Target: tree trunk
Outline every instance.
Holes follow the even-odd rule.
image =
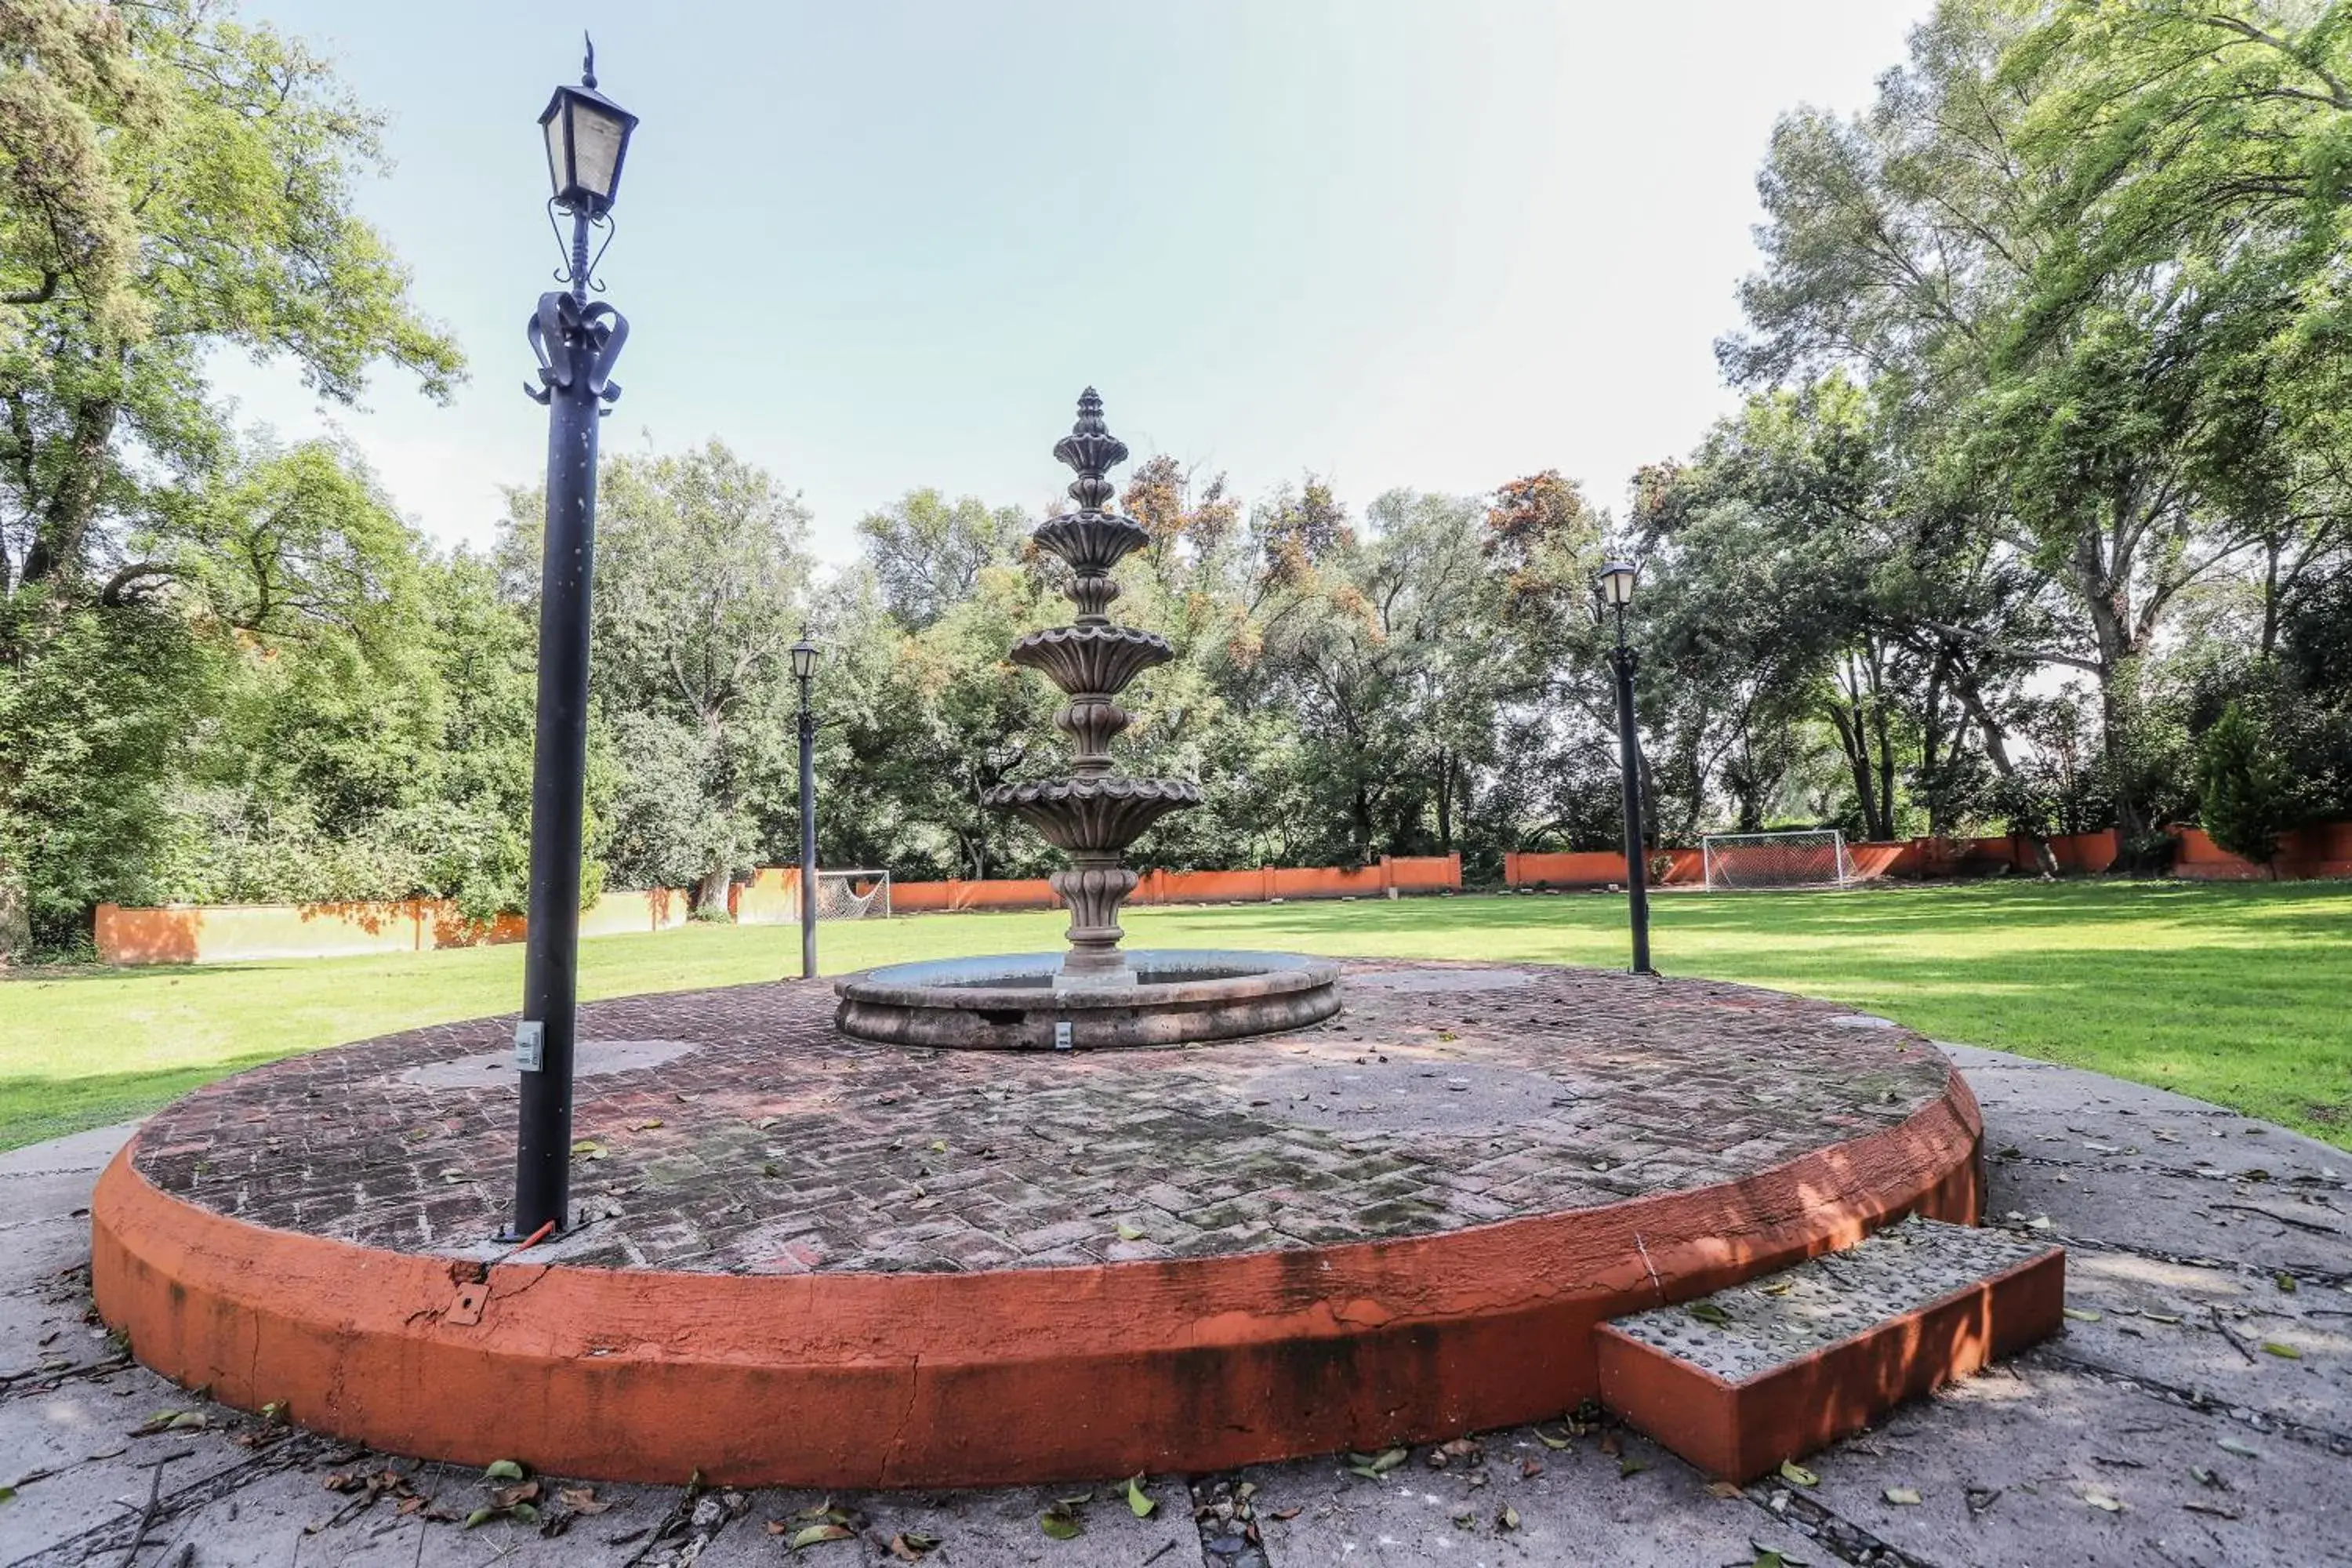
[[[1452,814],[1454,774],[1454,761],[1450,752],[1441,746],[1439,750],[1439,763],[1436,798],[1440,854],[1450,853],[1453,847]]]
[[[2095,675],[2099,692],[2102,727],[2102,751],[2114,791],[2116,827],[2119,837],[2126,842],[2146,833],[2145,815],[2133,784],[2126,776],[2124,722],[2117,698],[2118,685],[2137,648],[2127,584],[2131,564],[2121,523],[2136,499],[2116,502],[2118,521],[2117,548],[2111,553],[2103,552],[2102,531],[2088,521],[2080,528],[2070,566],[2095,636],[2097,656]]]
[[[1893,814],[1895,796],[1895,763],[1884,702],[1875,704],[1873,721],[1878,746],[1878,816],[1869,826],[1872,838],[1878,842],[1891,842],[1895,837]]]
[[[1928,835],[1942,837],[1948,821],[1948,782],[1942,771],[1957,760],[1965,732],[1965,719],[1954,734],[1948,750],[1945,745],[1942,707],[1946,659],[1940,657],[1930,670],[1920,716],[1921,754],[1920,779],[1927,800]]]
[[[95,518],[104,475],[103,458],[117,424],[118,406],[109,399],[77,405],[67,457],[35,536],[26,551],[17,585],[27,586],[70,573],[79,565],[91,521]]]
[[[2127,775],[2128,760],[2123,720],[2116,689],[2116,673],[2103,662],[2099,676],[2102,726],[2102,751],[2114,791],[2115,824],[2119,838],[2126,844],[2144,837],[2148,830],[2147,816],[2137,796],[2136,782]]]
[[[1874,831],[1878,816],[1869,739],[1857,701],[1851,715],[1843,700],[1831,702],[1827,709],[1839,736],[1866,833]]]
[[[698,916],[716,919],[727,913],[727,893],[730,879],[730,868],[723,865],[705,872],[698,881],[694,893],[693,912]]]
[[[1991,714],[1973,673],[1964,670],[1954,674],[1953,689],[1983,736],[1986,753],[1998,773],[2007,780],[2016,777],[2017,769],[2007,749],[2004,732]],[[2054,879],[2060,871],[2048,835],[2037,827],[2028,835],[2033,846],[2037,869],[2044,879]]]

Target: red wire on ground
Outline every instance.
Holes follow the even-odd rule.
[[[508,1252],[505,1257],[509,1258],[544,1239],[554,1230],[556,1222],[551,1219],[545,1222],[531,1234]]]

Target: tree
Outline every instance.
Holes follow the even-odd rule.
[[[455,345],[415,309],[406,275],[383,238],[352,213],[355,183],[380,162],[376,119],[348,99],[325,61],[298,43],[196,0],[133,6],[24,0],[0,10],[0,889],[22,885],[37,942],[70,943],[93,901],[135,887],[173,817],[166,800],[199,721],[216,713],[242,652],[258,655],[313,606],[381,605],[392,599],[337,574],[399,567],[411,545],[358,510],[368,535],[338,529],[328,506],[299,505],[278,524],[269,499],[323,497],[351,466],[325,449],[239,455],[203,375],[208,355],[226,348],[294,363],[324,397],[353,402],[382,362],[410,369],[429,395],[444,395],[460,366]],[[260,519],[258,535],[224,525]],[[299,584],[268,574],[290,566]]]
[[[1142,552],[1156,581],[1167,593],[1211,596],[1230,586],[1233,548],[1241,532],[1242,506],[1229,492],[1224,474],[1201,478],[1168,455],[1159,453],[1138,464],[1121,498],[1123,510],[1144,528],[1150,541]]]
[[[2333,74],[2344,27],[2322,19],[2269,44],[2247,5],[2024,7],[1991,0],[1948,0],[1914,37],[1909,66],[1886,77],[1874,107],[1849,123],[1807,110],[1781,121],[1759,187],[1767,205],[1766,267],[1742,289],[1751,332],[1720,345],[1727,369],[1751,386],[1850,366],[1991,505],[1971,521],[1989,542],[2067,591],[2065,612],[2039,643],[1979,644],[1979,650],[2089,675],[2099,696],[2102,736],[2121,826],[2137,838],[2156,814],[2144,761],[2156,742],[2132,730],[2152,708],[2142,684],[2185,597],[2264,560],[2288,590],[2307,568],[2311,542],[2341,526],[2332,463],[2284,460],[2312,436],[2301,414],[2329,400],[2281,393],[2312,384],[2323,356],[2297,355],[2291,298],[2320,298],[2307,220],[2272,221],[2286,203],[2332,191],[2326,122],[2295,143],[2279,116],[2334,114],[2332,100],[2298,98]],[[2276,177],[2281,157],[2304,166],[2292,193]]]
[[[607,865],[623,886],[690,886],[697,911],[722,911],[730,880],[755,867],[771,840],[762,827],[761,803],[780,797],[795,772],[789,651],[809,610],[808,510],[772,477],[714,440],[681,456],[610,458],[600,469],[597,560],[592,603],[591,690],[610,726],[617,773]],[[509,581],[535,582],[545,510],[537,491],[511,491],[499,548]]]
[[[2274,745],[2241,702],[2232,701],[2202,738],[2199,752],[2200,820],[2218,846],[2275,872],[2274,863],[2281,836],[2298,822],[2291,784],[2280,768]]]
[[[1488,555],[1486,504],[1482,500],[1397,490],[1378,497],[1367,512],[1368,534],[1360,538],[1333,498],[1310,487],[1304,494],[1281,493],[1255,521],[1264,563],[1235,706],[1246,712],[1281,711],[1295,715],[1307,787],[1334,831],[1323,852],[1360,861],[1381,852],[1451,851],[1480,784],[1495,764],[1498,719],[1510,702],[1532,699],[1548,684],[1547,643],[1504,614],[1505,571]]]
[[[20,651],[28,594],[82,603],[139,580],[141,562],[122,560],[111,527],[143,519],[156,464],[167,479],[204,472],[225,434],[202,377],[205,355],[226,347],[292,362],[322,396],[349,404],[361,395],[372,365],[387,361],[415,373],[428,394],[445,396],[461,362],[452,342],[415,310],[407,276],[380,236],[352,212],[356,180],[381,162],[377,118],[348,99],[324,59],[266,26],[247,27],[197,0],[131,7],[33,0],[8,9],[9,63],[0,82],[0,147],[11,174],[0,185],[0,407],[1,589],[13,611],[0,629],[0,651]]]
[[[949,504],[938,489],[911,489],[889,509],[866,514],[857,524],[867,564],[880,585],[885,606],[904,626],[919,631],[973,594],[982,569],[1006,564],[1020,552],[1028,524],[1019,508],[990,508],[970,495]]]

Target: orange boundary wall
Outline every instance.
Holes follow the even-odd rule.
[[[1980,1212],[1981,1116],[1957,1071],[1943,1096],[1903,1122],[1733,1183],[1408,1239],[1205,1258],[951,1274],[723,1275],[458,1262],[258,1227],[164,1194],[119,1154],[93,1196],[92,1282],[99,1311],[152,1369],[248,1411],[274,1402],[300,1425],[386,1450],[473,1464],[510,1458],[551,1473],[610,1479],[861,1488],[1001,1484],[1150,1471],[1201,1471],[1335,1449],[1371,1449],[1552,1415],[1598,1393],[1595,1328],[1624,1311],[1692,1298],[1852,1241],[1908,1211],[1972,1224]]]
[[[2032,838],[2017,835],[1964,839],[1915,838],[1902,841],[1851,843],[1847,847],[1857,880],[1983,876],[2004,867],[2031,874],[2040,870]],[[1507,887],[1592,888],[1624,883],[1626,864],[1621,852],[1515,852],[1505,856]],[[2281,879],[2352,877],[2352,823],[2311,826],[2284,836],[2274,873]],[[2221,850],[2200,828],[2170,828],[2179,847],[2173,874],[2187,879],[2253,879],[2273,876],[2273,871]],[[2114,869],[2120,857],[2119,837],[2113,829],[2086,834],[2052,836],[2047,841],[2060,871],[2096,875]],[[1669,887],[1704,884],[1703,857],[1698,850],[1662,850],[1673,859],[1670,872],[1655,880]]]
[[[177,906],[140,910],[102,903],[96,911],[95,938],[101,959],[110,964],[133,965],[404,952],[520,942],[525,923],[521,915],[505,914],[486,921],[468,921],[447,900],[411,900],[382,902],[341,902],[299,905]],[[608,891],[581,914],[581,935],[591,936],[673,929],[686,923],[692,900],[685,890]]]
[[[94,921],[96,944],[103,963],[127,966],[398,952],[520,942],[525,926],[519,914],[470,922],[445,900],[379,902],[130,908],[102,903]],[[1463,885],[1459,853],[1442,857],[1386,857],[1363,868],[1268,868],[1235,870],[1145,871],[1130,903],[1136,905],[1266,901],[1460,891]],[[2223,851],[2201,829],[2177,826],[2174,875],[2190,881],[2352,878],[2352,822],[2309,826],[2284,835],[2276,864],[2268,868]],[[1982,876],[2003,867],[2030,874],[2039,869],[2032,838],[2021,836],[1854,843],[1847,847],[1858,880]],[[894,882],[891,905],[899,913],[1052,909],[1060,903],[1045,879]],[[1511,888],[1595,888],[1623,884],[1626,868],[1621,852],[1514,852],[1505,854],[1505,886]],[[608,892],[581,916],[583,936],[669,930],[687,923],[692,898],[685,889]],[[730,917],[740,924],[788,924],[798,920],[798,869],[766,868],[728,890]],[[2096,875],[2113,868],[2120,856],[2117,835],[2109,830],[2048,839],[2060,871]],[[1704,864],[1699,849],[1658,850],[1671,860],[1663,887],[1704,885]]]
[[[1441,857],[1385,857],[1363,868],[1265,868],[1253,869],[1175,871],[1159,868],[1143,871],[1129,905],[1269,901],[1279,899],[1377,898],[1396,894],[1459,891],[1462,886],[1461,856],[1457,853]],[[903,912],[1053,908],[1060,902],[1045,879],[893,883],[893,910]]]
[[[519,914],[469,922],[447,900],[413,900],[380,902],[130,908],[102,903],[96,911],[95,941],[103,963],[125,966],[400,952],[520,942],[526,923]],[[1234,871],[1146,871],[1130,904],[1181,904],[1458,891],[1462,885],[1460,855],[1389,858],[1363,868],[1276,868]],[[1060,901],[1045,879],[893,883],[891,900],[895,913],[1055,908]],[[681,889],[607,892],[581,915],[582,936],[673,930],[688,921],[692,895]],[[790,924],[799,920],[797,868],[765,868],[729,890],[729,911],[738,924]]]
[[[2352,822],[2309,826],[2282,836],[2279,855],[2269,868],[2221,849],[2201,828],[2174,828],[2179,846],[2173,867],[2175,876],[2196,880],[2294,879],[2352,877]]]

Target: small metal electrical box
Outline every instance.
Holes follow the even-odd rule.
[[[1056,1051],[1072,1049],[1073,1046],[1073,1025],[1067,1020],[1059,1020],[1055,1023],[1054,1047]]]
[[[516,1025],[514,1039],[514,1065],[520,1071],[541,1071],[544,1042],[544,1022],[538,1020],[520,1020]]]

